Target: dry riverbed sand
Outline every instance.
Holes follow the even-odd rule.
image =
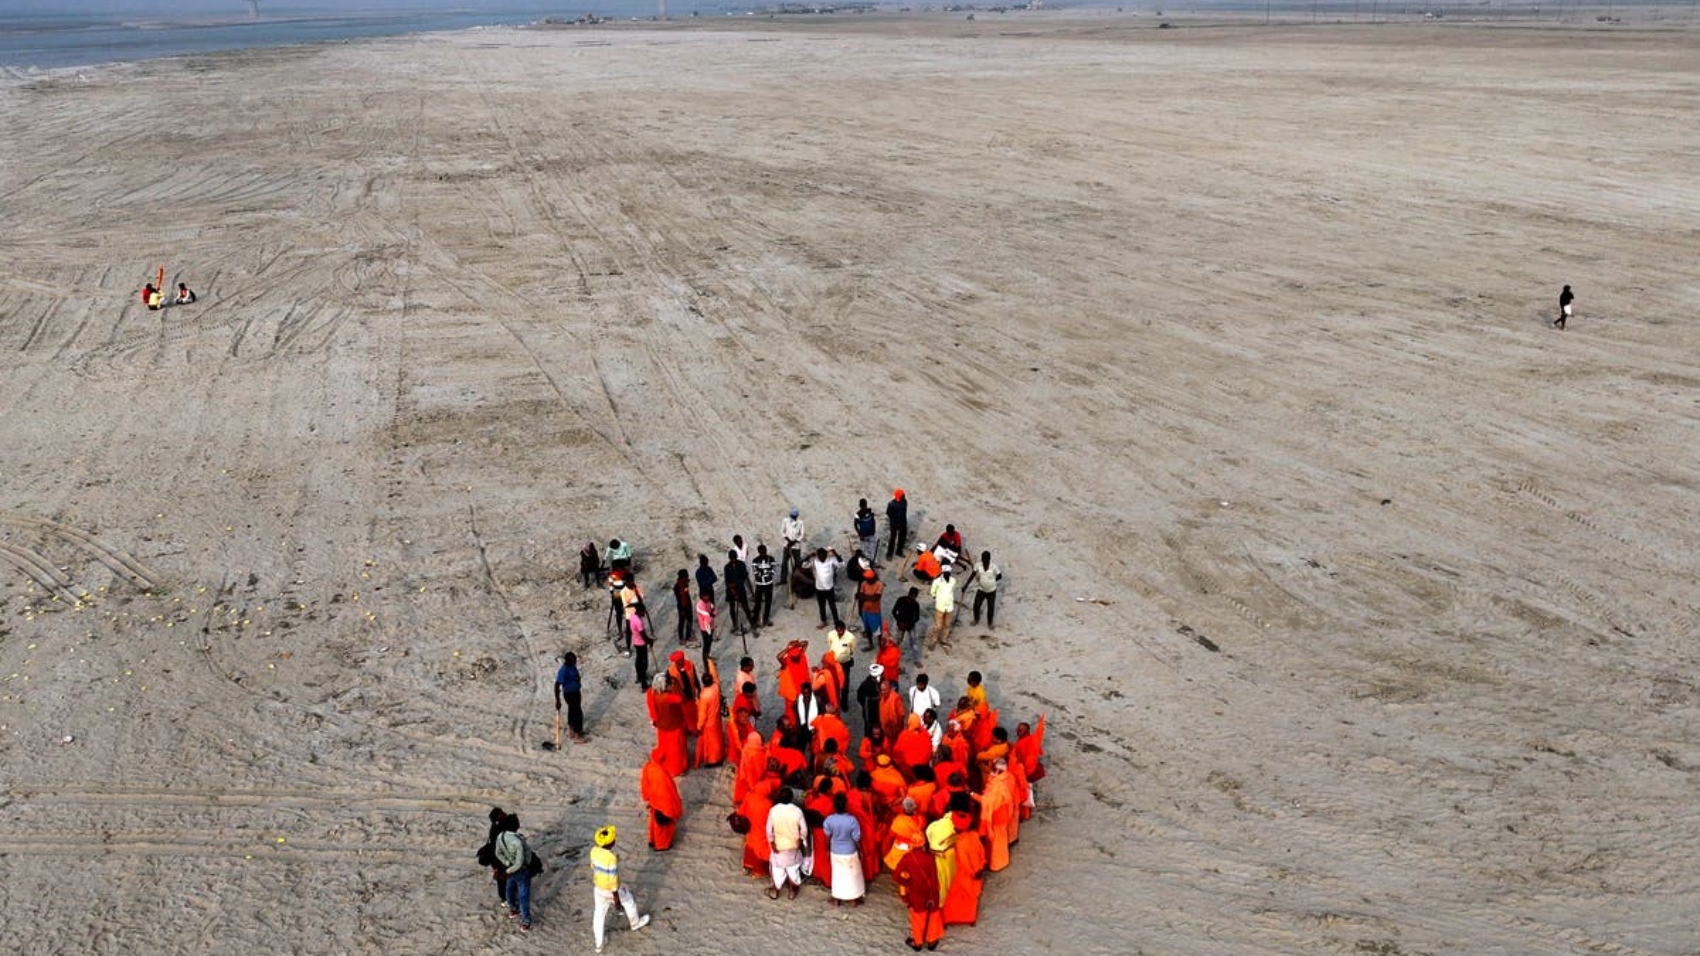
[[[949,693],[977,666],[1008,722],[1049,714],[1051,771],[1011,869],[989,881],[979,926],[952,931],[943,951],[993,953],[1685,954],[1697,952],[1698,564],[1700,49],[1688,33],[1433,28],[1178,29],[992,17],[840,28],[495,31],[168,60],[0,84],[0,845],[0,950],[26,954],[563,952],[589,945],[587,840],[604,821],[624,828],[628,878],[656,924],[610,943],[618,953],[900,952],[903,921],[885,879],[861,911],[831,912],[821,892],[775,905],[739,873],[724,770],[689,774],[680,845],[665,856],[644,849],[636,777],[650,734],[628,665],[603,639],[603,601],[573,582],[578,545],[617,534],[637,542],[652,585],[737,533],[772,543],[785,506],[802,507],[815,543],[845,542],[854,501],[909,489],[925,537],[952,520],[1008,570],[998,630],[969,627],[926,667]],[[553,868],[536,886],[537,931],[520,941],[473,861],[489,803],[515,808]],[[584,660],[592,741],[549,754],[551,658],[569,648]],[[201,293],[197,305],[148,313],[135,294],[159,264]],[[803,605],[754,643],[766,675],[783,639],[817,634]],[[1564,282],[1580,297],[1568,332],[1547,328]]]

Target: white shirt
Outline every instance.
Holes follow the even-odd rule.
[[[801,542],[805,536],[804,524],[801,518],[787,518],[782,521],[781,530],[781,538],[789,542],[796,543]]]
[[[814,583],[816,590],[829,592],[835,590],[837,571],[842,565],[842,560],[830,556],[825,559],[812,559],[814,574]]]
[[[976,590],[983,593],[993,593],[997,591],[998,580],[1001,576],[1001,570],[995,563],[988,566],[975,565],[974,570],[976,575],[975,582]]]
[[[930,728],[923,723],[923,729],[928,730],[931,736],[935,753],[941,744],[943,735],[943,726],[942,721],[935,719]]]
[[[841,665],[854,657],[856,638],[854,633],[847,630],[840,632],[834,629],[827,636],[827,649]]]
[[[925,688],[915,687],[910,691],[910,700],[911,712],[918,715],[923,713],[930,708],[936,712],[941,704],[940,697],[936,689],[929,685]]]
[[[748,563],[748,545],[741,546],[734,544],[728,549],[735,552],[739,561]]]
[[[775,803],[769,812],[765,827],[770,847],[776,851],[787,851],[800,850],[805,844],[807,837],[807,827],[802,809],[791,803]]]

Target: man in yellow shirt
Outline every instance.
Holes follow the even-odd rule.
[[[634,932],[649,924],[650,915],[639,915],[633,896],[627,888],[621,885],[618,872],[618,859],[614,849],[616,838],[616,828],[610,825],[597,830],[594,837],[596,846],[592,850],[590,856],[593,871],[594,907],[593,928],[596,952],[600,954],[604,950],[606,919],[609,911],[618,903],[623,909]]]

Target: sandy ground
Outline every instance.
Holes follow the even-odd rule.
[[[943,951],[999,953],[1689,954],[1698,952],[1699,460],[1700,48],[1687,33],[1432,29],[1078,30],[1038,18],[889,30],[487,32],[158,62],[0,86],[0,855],[0,950],[25,954],[575,952],[589,944],[587,839],[606,820],[638,834],[637,771],[649,734],[628,667],[603,638],[603,604],[572,581],[579,542],[624,535],[663,573],[741,533],[773,542],[785,506],[800,505],[818,543],[845,540],[855,499],[909,489],[925,536],[952,520],[1007,568],[999,630],[972,629],[927,668],[951,693],[978,666],[1007,719],[1050,714],[1052,774],[1011,869],[989,884],[980,926],[953,932]],[[617,953],[907,952],[888,882],[854,914],[768,902],[738,872],[723,771],[690,774],[680,846],[660,856],[630,838],[626,869],[656,926],[612,941]],[[519,939],[472,860],[490,802],[517,809],[553,867],[537,886],[538,931]],[[570,647],[584,658],[593,742],[549,754],[551,660]],[[134,294],[160,262],[202,295],[195,306],[147,313]],[[763,660],[814,623],[802,606],[756,643]],[[1569,332],[1546,328],[1564,282],[1580,296]]]

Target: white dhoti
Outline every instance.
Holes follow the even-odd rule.
[[[858,854],[830,854],[831,866],[831,895],[833,899],[848,901],[860,899],[865,895],[865,880]]]
[[[800,848],[790,850],[773,850],[770,857],[770,873],[775,889],[784,887],[787,881],[800,886],[803,880],[802,865],[804,853]]]

